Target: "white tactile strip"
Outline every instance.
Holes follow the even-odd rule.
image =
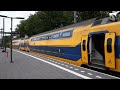
[[[93,75],[94,74],[88,73],[89,75]]]
[[[52,59],[50,58],[49,60],[47,57],[39,56],[42,58],[46,60],[46,59],[50,61],[51,60],[53,62],[57,62],[55,61],[59,62],[57,64],[59,63],[60,64],[63,66],[67,67],[65,68],[69,68],[72,69],[70,68],[74,69],[75,71],[79,71],[79,69],[75,69],[76,67],[86,69],[83,71],[80,72],[86,72],[88,75],[92,75],[96,77],[96,78],[102,78],[103,75],[111,77],[120,79],[120,78],[106,74],[96,71],[89,69],[88,69],[78,66],[72,64],[70,64],[66,62],[61,61]],[[93,74],[87,73],[88,71],[85,70],[93,71],[91,72],[98,73],[98,75],[96,76]],[[102,74],[102,76],[98,76],[100,74]],[[73,65],[72,66],[71,68],[71,65]],[[69,67],[68,65],[69,65],[70,65]],[[63,65],[63,63],[64,63],[64,64]],[[67,64],[67,65],[66,65],[66,64]]]
[[[73,67],[71,67],[71,64],[67,63],[68,62],[58,61],[58,60],[55,60],[59,62],[57,64],[61,64],[63,66],[67,67],[67,68],[74,69],[75,71],[79,71],[79,69],[78,68],[81,68],[80,66],[72,65]],[[94,74],[85,72],[89,75],[92,76],[92,75],[95,76],[96,78],[99,78],[99,79],[102,78],[102,76],[99,76],[97,75],[96,77]],[[53,59],[49,59],[49,61],[54,61]],[[84,73],[85,71],[80,71],[81,72]],[[90,70],[90,71],[93,71],[93,70]],[[82,68],[84,68],[82,67]],[[99,73],[101,73],[99,72]],[[56,63],[56,62],[55,62]],[[60,62],[61,62],[61,63]],[[63,63],[64,63],[64,64]],[[67,64],[67,65],[66,64]],[[89,70],[89,69],[88,69]],[[97,71],[96,71],[97,72]],[[103,74],[103,73],[102,73]],[[106,74],[107,75],[107,74]],[[116,78],[116,77],[115,78]]]
[[[58,61],[57,59],[56,61],[58,61],[58,63],[57,64],[61,64],[61,65],[71,69],[74,69],[75,71],[79,71],[79,69],[78,68],[83,68],[84,67],[76,66],[76,65],[72,65],[72,67],[71,67],[71,64],[68,63],[66,62],[63,62],[63,61]],[[102,78],[102,76],[99,76],[97,75],[96,77],[93,73],[87,73],[86,70],[83,71],[80,71],[81,72],[83,73],[86,72],[88,75],[90,75],[90,76],[95,76],[96,78],[99,78],[99,79]],[[94,71],[94,73],[100,73],[100,72]],[[114,76],[108,75],[108,76],[110,76],[115,78],[117,78],[117,77],[114,77]],[[87,69],[87,70],[90,70],[90,72],[92,71],[93,72],[93,70]],[[55,61],[52,58],[51,61]],[[107,75],[107,74],[101,73],[101,74]],[[60,62],[61,62],[61,63]],[[64,64],[63,63],[64,63]],[[67,65],[66,64],[67,64]],[[85,68],[84,69],[85,69]],[[119,79],[119,78],[118,78]]]
[[[22,54],[35,59],[48,64],[63,70],[72,74],[81,78],[86,79],[93,79],[89,77],[81,74],[74,71],[61,66],[56,64],[52,62],[52,63],[48,61],[34,56],[23,52],[16,50],[12,50],[14,51]],[[54,62],[55,62],[55,61],[54,60]]]
[[[34,56],[38,57],[39,56],[41,60],[42,59],[43,59],[53,63],[57,65],[59,65],[66,68],[71,70],[71,69],[76,72],[83,74],[86,74],[84,75],[91,77],[89,78],[98,79],[107,79],[103,77],[101,76],[107,76],[115,78],[120,79],[120,78],[115,77],[110,75],[98,72],[93,70],[87,69],[82,67],[71,64],[70,64],[66,62],[61,61],[52,59],[47,59],[49,58],[41,56],[39,55],[35,55],[34,53]],[[82,68],[82,70],[80,69]],[[33,55],[33,54],[32,53],[32,55]],[[83,69],[84,69],[84,70],[83,71]]]

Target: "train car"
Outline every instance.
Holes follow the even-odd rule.
[[[110,22],[109,18],[104,18],[106,19],[97,20],[93,25],[93,26],[88,29],[84,29],[84,33],[82,33],[81,38],[81,52],[82,56],[81,57],[82,63],[93,67],[103,68],[108,70],[112,70],[115,71],[120,72],[120,30],[119,32],[120,25],[120,21],[116,22]]]
[[[20,44],[19,50],[26,51],[30,52],[28,51],[30,51],[29,44],[29,39],[21,39]]]
[[[58,60],[60,60],[71,63],[71,64],[80,65],[81,65],[82,61],[81,63],[81,47],[80,43],[81,39],[81,34],[85,32],[81,31],[86,28],[87,28],[91,27],[93,23],[96,19],[97,18],[93,18],[93,19],[88,20],[72,25],[61,28],[54,30],[43,33],[33,36],[29,39],[29,43],[31,51],[33,52],[37,52],[48,57],[55,58]],[[78,28],[81,30],[76,30],[76,28]]]
[[[55,30],[43,33],[33,36],[29,39],[29,43],[31,51],[40,53],[40,54],[48,57],[53,58],[67,62],[73,64],[81,66],[82,65],[89,65],[87,66],[98,68],[107,70],[111,70],[115,71],[120,72],[120,33],[119,29],[120,27],[120,23],[119,21],[117,22],[110,21],[110,18],[108,17],[106,18],[98,20],[94,19],[93,19],[82,22],[81,21],[81,25],[64,28],[62,28]]]
[[[16,39],[18,40],[13,40],[12,43],[14,49],[19,49],[19,46],[21,39]]]
[[[60,60],[73,64],[80,66],[82,65],[86,65],[90,67],[93,67],[106,70],[111,70],[115,71],[120,72],[120,30],[119,32],[120,24],[120,20],[116,19],[116,16],[114,15],[111,17],[109,17],[98,20],[96,18],[84,21],[76,24],[53,30],[39,34],[33,36],[28,40],[29,45],[27,46],[29,50],[30,51],[39,53],[39,54],[47,57],[52,58],[59,60]],[[21,43],[21,49],[26,51],[28,50],[24,48],[25,46],[25,40],[22,40]]]

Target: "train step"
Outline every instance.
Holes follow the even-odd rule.
[[[86,66],[98,69],[107,70],[107,68],[101,65],[94,64],[90,64]]]

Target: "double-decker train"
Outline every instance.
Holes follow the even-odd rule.
[[[118,21],[111,21],[109,17],[97,20],[95,18],[88,20],[75,24],[61,28],[54,30],[53,30],[39,34],[33,36],[28,39],[18,40],[15,45],[18,45],[18,49],[28,51],[35,52],[39,53],[39,54],[50,58],[54,58],[58,60],[60,60],[73,64],[80,66],[83,65],[87,65],[93,67],[99,68],[103,68],[109,70],[120,72],[120,22]]]

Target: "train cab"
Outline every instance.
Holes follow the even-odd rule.
[[[29,39],[22,39],[20,43],[20,47],[19,50],[26,51],[30,51],[29,46]]]
[[[105,69],[107,69],[120,72],[120,59],[119,61],[120,53],[120,48],[119,44],[120,40],[120,34],[119,30],[120,26],[120,22],[118,21],[119,22],[114,22],[103,24],[97,26],[93,26],[89,28],[89,30],[85,30],[86,33],[88,31],[88,33],[83,34],[81,38],[82,42],[81,40],[81,47],[82,59],[82,63],[88,65],[88,66],[98,68],[107,70]]]
[[[19,49],[19,44],[21,40],[19,39],[17,40],[13,40],[12,43],[14,49]]]

